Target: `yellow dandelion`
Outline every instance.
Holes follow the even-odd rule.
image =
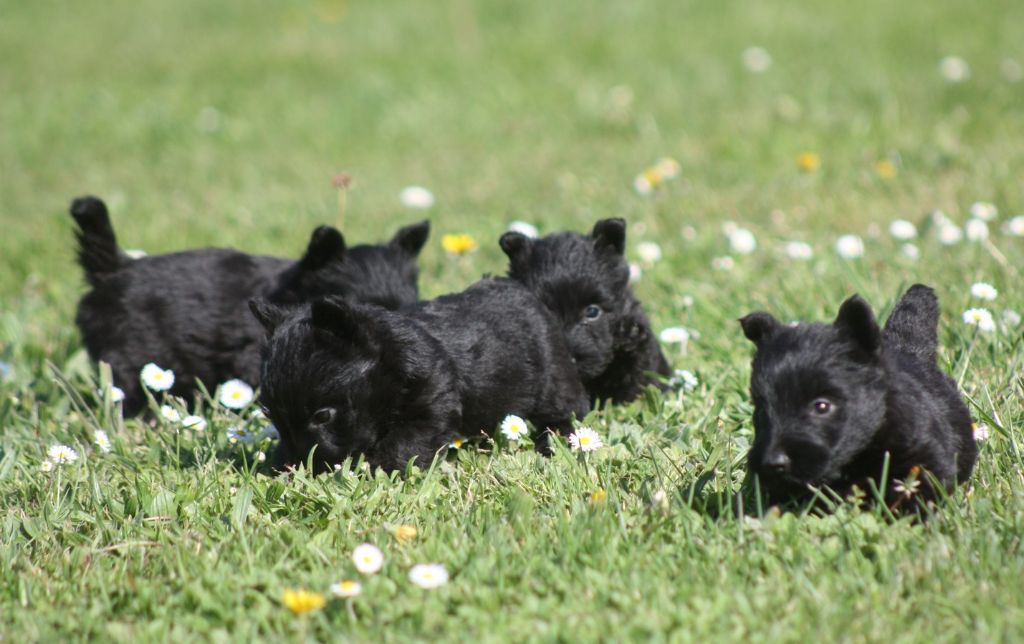
[[[282,603],[296,615],[302,615],[323,608],[326,603],[326,598],[322,594],[304,590],[288,589],[284,591],[282,598]]]
[[[393,536],[399,544],[405,544],[415,539],[418,533],[417,528],[413,525],[397,525],[392,531]]]
[[[821,160],[818,154],[808,151],[800,154],[797,158],[797,166],[801,171],[810,173],[815,172],[820,168]]]
[[[478,247],[476,241],[469,234],[447,234],[442,237],[441,243],[444,250],[451,255],[462,255],[475,250]]]
[[[598,488],[597,490],[593,491],[590,497],[590,501],[591,505],[596,505],[601,504],[605,502],[607,498],[607,492],[602,488]]]
[[[895,177],[898,171],[896,165],[891,161],[887,159],[883,159],[875,162],[874,170],[877,176],[883,179],[891,179]]]

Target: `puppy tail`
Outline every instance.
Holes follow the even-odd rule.
[[[78,260],[89,283],[95,285],[105,275],[115,271],[129,259],[118,246],[105,203],[92,195],[74,199],[70,207],[70,213],[80,228],[76,233],[78,244]]]
[[[884,330],[884,342],[888,347],[914,355],[927,364],[935,364],[937,359],[939,307],[937,296],[932,288],[921,284],[914,284],[903,296],[894,308],[887,321]]]

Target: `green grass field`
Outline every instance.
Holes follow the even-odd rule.
[[[1024,212],[1024,4],[1015,1],[715,2],[392,0],[376,2],[77,2],[0,0],[0,360],[9,367],[0,373],[0,641],[326,640],[1003,641],[1024,639],[1024,350],[1021,326],[1004,321],[1004,309],[1024,313],[1024,239],[1002,231],[1009,218]],[[421,258],[421,292],[427,297],[461,289],[483,274],[506,269],[496,240],[512,220],[532,222],[544,232],[589,229],[601,216],[627,217],[631,260],[640,241],[657,241],[663,253],[635,285],[658,330],[679,325],[696,332],[686,351],[666,344],[673,366],[696,373],[698,389],[592,413],[586,420],[607,444],[584,459],[564,448],[544,459],[522,445],[472,446],[402,478],[355,474],[272,476],[253,445],[231,444],[225,434],[234,414],[208,404],[204,433],[125,421],[94,394],[99,374],[82,350],[72,318],[84,282],[74,261],[69,199],[90,192],[108,201],[121,244],[153,253],[211,245],[298,257],[314,225],[337,221],[332,175],[352,172],[344,232],[351,242],[384,239],[400,226],[429,216],[433,235]],[[990,429],[973,476],[925,526],[842,505],[829,517],[727,510],[739,497],[752,430],[747,389],[751,351],[735,320],[753,309],[768,309],[781,319],[831,319],[843,297],[858,291],[884,316],[903,288],[918,280],[936,286],[943,304],[941,366],[961,382],[975,418]],[[975,201],[993,202],[1000,210],[987,241],[941,245],[927,215],[938,208],[961,227]],[[342,578],[361,581],[362,595],[298,617],[281,604],[286,588],[323,592]],[[645,197],[633,190],[634,177],[663,156],[678,159],[682,174]],[[407,571],[420,561],[445,564],[452,579],[433,591],[411,585]],[[384,568],[374,576],[357,574],[350,555],[364,541],[384,550]],[[918,223],[917,260],[906,257],[888,230],[895,218]],[[748,256],[733,252],[721,228],[728,220],[755,233],[758,248]],[[397,194],[410,183],[429,187],[438,201],[429,212],[405,208]],[[448,233],[470,233],[479,251],[450,259],[439,242]],[[78,450],[79,460],[43,473],[47,449],[61,442]],[[940,73],[940,60],[952,54],[967,60],[970,77],[953,83]],[[741,55],[752,45],[768,50],[773,64],[761,74],[748,70]],[[975,305],[991,310],[997,329],[982,333],[961,319]],[[843,233],[863,238],[863,258],[840,259],[834,244]],[[782,250],[791,239],[810,243],[813,259],[791,260]],[[1000,292],[992,303],[972,298],[969,287],[981,280]],[[91,444],[96,428],[111,435],[110,454]],[[415,525],[417,538],[400,543],[393,531]],[[797,166],[803,153],[818,155],[816,170]],[[712,269],[729,254],[733,270]]]

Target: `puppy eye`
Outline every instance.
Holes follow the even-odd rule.
[[[322,408],[313,414],[311,421],[313,425],[323,425],[331,422],[334,418],[336,413],[334,408]]]
[[[816,399],[812,404],[812,408],[815,414],[823,416],[829,414],[833,410],[833,406],[831,402],[825,399]]]
[[[584,308],[584,318],[588,320],[594,320],[600,317],[602,310],[599,306],[591,304]]]

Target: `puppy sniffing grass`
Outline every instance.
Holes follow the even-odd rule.
[[[349,457],[364,456],[369,465],[387,470],[402,469],[413,457],[420,466],[428,466],[436,452],[458,438],[493,430],[506,415],[515,414],[530,420],[541,434],[548,428],[568,434],[573,416],[581,419],[589,410],[589,399],[574,367],[557,322],[526,288],[512,280],[486,278],[462,292],[393,311],[329,297],[293,314],[258,300],[251,303],[253,312],[270,333],[263,364],[261,401],[282,438],[278,463],[291,466],[303,462],[314,447],[314,470],[325,471]]]
[[[593,401],[608,400],[617,403],[633,400],[650,384],[665,388],[651,373],[669,376],[670,369],[642,306],[628,286],[629,268],[624,256],[626,223],[621,218],[597,221],[589,236],[571,232],[556,233],[534,240],[518,232],[507,232],[500,238],[500,245],[509,259],[509,277],[523,283],[553,312],[560,323],[579,373]]]
[[[934,480],[947,491],[970,477],[977,454],[970,415],[953,381],[938,369],[936,362],[939,307],[933,289],[919,284],[908,289],[881,330],[868,303],[856,295],[844,301],[833,324],[783,324],[766,312],[751,313],[740,320],[745,336],[756,345],[751,382],[756,436],[747,460],[750,473],[757,476],[772,501],[810,496],[809,486],[827,486],[843,497],[856,486],[869,493],[871,480],[884,491],[886,503],[895,508],[935,499]]]
[[[258,295],[281,305],[302,303],[331,293],[392,308],[417,301],[417,257],[430,231],[426,221],[401,229],[388,244],[347,246],[339,230],[321,225],[313,233],[304,256],[299,261],[246,254],[235,250],[211,248],[131,259],[119,248],[104,202],[94,197],[83,197],[73,201],[70,211],[77,224],[78,260],[92,289],[81,298],[76,320],[91,358],[111,364],[115,383],[125,392],[123,408],[128,416],[139,412],[146,402],[138,377],[143,366],[151,362],[174,371],[176,378],[171,394],[190,398],[200,380],[210,388],[235,377],[254,385],[259,383],[260,346],[266,334],[247,309],[247,300]]]

